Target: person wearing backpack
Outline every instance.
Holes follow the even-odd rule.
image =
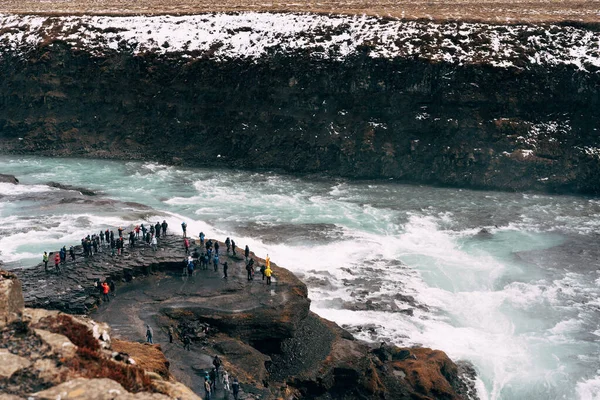
[[[184,220],[181,225],[183,233],[183,237],[185,238],[186,236],[187,224]]]
[[[262,275],[262,280],[265,280],[265,272],[266,268],[265,265],[261,265],[260,270],[260,271]]]

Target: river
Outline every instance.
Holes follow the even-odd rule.
[[[184,219],[193,235],[203,232],[222,241],[229,235],[242,249],[246,244],[257,254],[293,271],[307,283],[313,311],[342,325],[361,339],[392,342],[401,346],[421,345],[444,350],[455,360],[471,360],[478,373],[477,388],[480,399],[600,399],[600,266],[599,262],[600,200],[586,197],[478,191],[399,184],[395,182],[357,182],[320,177],[303,178],[274,173],[189,168],[137,162],[9,156],[0,156],[0,172],[17,175],[22,185],[0,184],[0,256],[9,268],[27,268],[41,261],[41,253],[78,243],[83,235],[124,224],[167,220],[170,229],[178,232]],[[113,200],[63,201],[57,189],[45,185],[50,181],[92,189]]]

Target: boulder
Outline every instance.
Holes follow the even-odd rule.
[[[0,379],[7,379],[11,377],[14,373],[22,369],[27,368],[31,366],[31,362],[24,358],[13,354],[4,349],[0,349]]]
[[[7,183],[18,184],[19,182],[19,181],[14,175],[4,174],[0,174],[0,183]]]
[[[76,352],[76,347],[66,336],[50,332],[43,329],[34,329],[34,331],[39,338],[45,343],[50,346],[52,353],[62,358],[70,358],[74,356]]]
[[[24,307],[24,303],[21,284],[15,275],[0,269],[0,328],[20,318]]]

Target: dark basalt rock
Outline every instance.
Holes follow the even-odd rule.
[[[0,174],[0,182],[10,183],[14,184],[18,184],[19,182],[19,181],[14,175],[4,174]]]
[[[383,59],[360,53],[341,61],[313,58],[304,53],[282,55],[276,52],[261,59],[189,60],[174,52],[167,55],[110,50],[94,55],[60,41],[50,42],[23,54],[4,53],[0,65],[0,97],[4,103],[0,117],[0,149],[4,152],[42,155],[151,160],[181,165],[281,170],[305,174],[323,173],[359,179],[386,179],[461,187],[600,194],[597,128],[600,124],[600,74],[564,65],[507,69],[475,64],[459,65],[405,58]],[[44,95],[48,92],[61,93],[60,97]]]
[[[48,182],[47,185],[51,187],[67,190],[76,191],[86,196],[93,196],[97,195],[97,193],[89,189],[74,186],[66,184],[62,184],[57,182]]]

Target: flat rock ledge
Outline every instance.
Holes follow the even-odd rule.
[[[268,287],[258,273],[253,281],[247,281],[243,255],[224,254],[225,247],[221,242],[220,263],[229,263],[229,279],[222,279],[222,267],[196,270],[193,276],[182,275],[185,256],[181,235],[169,234],[159,239],[158,252],[143,244],[126,250],[122,256],[112,256],[106,247],[92,257],[84,259],[78,247],[76,260],[67,262],[62,268],[62,273],[45,272],[43,265],[16,272],[23,283],[25,302],[28,307],[47,308],[86,315],[94,310],[94,318],[119,325],[126,340],[140,340],[143,336],[136,325],[151,324],[159,338],[164,327],[173,326],[177,342],[185,334],[193,337],[192,352],[177,350],[178,344],[164,344],[171,368],[180,375],[178,379],[189,386],[196,394],[204,394],[201,388],[203,372],[211,367],[211,358],[218,353],[226,369],[241,381],[241,399],[299,399],[303,398],[320,399],[475,399],[476,393],[463,377],[463,371],[443,352],[424,348],[406,349],[385,345],[374,345],[356,340],[345,330],[311,312],[306,286],[291,272],[271,262],[275,281]],[[104,306],[95,282],[109,278],[117,283],[116,297]],[[257,267],[265,261],[251,253]]]

